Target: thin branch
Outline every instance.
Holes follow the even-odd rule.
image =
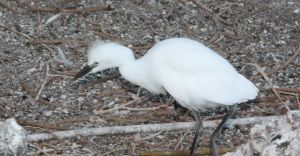
[[[27,35],[12,29],[3,25],[0,25],[0,27],[4,28],[5,29],[9,30],[13,32],[26,38],[30,40],[34,39],[33,38]]]
[[[280,95],[274,87],[271,81],[267,75],[263,70],[258,64],[246,63],[249,65],[256,67],[256,68],[258,71],[264,78],[268,83],[272,90],[276,96],[284,106],[287,111],[288,111],[290,110],[288,106],[286,104],[282,99],[280,96]]]
[[[291,63],[297,56],[300,52],[300,46],[293,55],[285,62],[283,64],[277,65],[277,67],[272,70],[268,72],[266,72],[266,75],[269,76],[275,73],[284,68],[290,64],[291,64]],[[253,77],[255,78],[259,78],[263,75],[257,75],[255,76]]]
[[[39,99],[42,92],[48,80],[49,74],[49,65],[50,64],[46,63],[46,71],[45,78],[40,88],[37,93],[37,94],[35,98],[36,101]]]
[[[84,136],[103,135],[115,135],[135,133],[146,133],[162,131],[171,131],[187,129],[191,129],[195,127],[195,122],[178,122],[176,123],[153,124],[143,125],[139,125],[119,126],[109,127],[89,128],[85,128],[74,130],[64,131],[60,131],[49,133],[32,134],[27,136],[27,141],[34,141],[47,140],[51,139],[60,138],[60,139],[74,137],[78,135]],[[285,115],[280,115],[278,116],[251,117],[247,118],[233,119],[228,120],[227,125],[230,127],[238,125],[242,126],[243,125],[249,125],[256,124],[264,122],[269,122],[283,118],[288,117]],[[214,128],[218,126],[220,120],[216,120],[214,121],[204,121],[202,125],[206,128]],[[299,111],[292,111],[292,113],[299,113]]]
[[[29,40],[35,40],[35,39],[27,35],[17,31],[5,26],[1,25],[0,26],[1,27],[5,29],[9,30],[15,33],[16,34],[20,35],[28,39]],[[51,52],[53,56],[55,56],[55,52],[48,46],[46,44],[42,43],[43,46]]]
[[[28,6],[32,12],[44,12],[57,13],[61,12],[59,13],[74,13],[78,14],[86,12],[94,12],[106,10],[108,11],[109,10],[113,10],[113,7],[108,5],[109,6],[106,6],[100,5],[88,8],[84,8],[68,9],[51,8],[50,7],[48,8],[41,8],[35,7],[28,5]]]
[[[289,92],[296,93],[300,93],[300,88],[274,88],[278,91]]]
[[[108,97],[116,94],[124,93],[127,91],[124,89],[117,88],[119,89],[113,89],[102,93],[98,94],[97,98],[100,99],[104,97]]]
[[[181,146],[182,144],[182,143],[187,134],[191,133],[189,132],[191,131],[186,131],[181,137],[177,143],[174,149],[175,150],[177,150],[180,144]]]
[[[36,96],[37,92],[38,91],[33,90],[26,82],[22,81],[20,81],[20,85],[23,90],[29,94],[32,98]],[[37,101],[37,102],[42,104],[45,105],[51,105],[51,104],[50,102],[43,99],[44,98],[39,98]]]
[[[45,152],[45,150],[38,147],[30,143],[28,143],[28,145],[38,150],[38,152],[45,154],[46,156],[50,156],[49,155],[47,152],[46,150]]]
[[[168,107],[168,106],[166,103],[165,105],[161,105],[156,107],[144,108],[133,108],[127,107],[123,106],[125,107],[120,107],[120,109],[124,109],[134,111],[153,111],[159,109]]]
[[[64,39],[60,39],[44,40],[36,39],[35,41],[34,39],[29,41],[28,42],[28,43],[33,44],[52,44],[57,45],[67,43],[77,43],[81,45],[82,46],[86,46],[89,44],[85,41],[80,41],[72,39],[67,39],[68,38]]]
[[[46,124],[40,123],[36,121],[25,120],[21,119],[17,119],[17,123],[22,126],[28,126],[32,127],[41,128],[47,130],[47,131],[52,130],[52,131],[55,130],[69,130],[69,128],[61,127],[62,126],[57,126],[49,124]]]
[[[300,52],[300,46],[293,55],[284,63],[280,65],[279,65],[274,69],[266,73],[268,76],[269,76],[275,73],[289,65],[297,56]]]
[[[144,138],[141,138],[141,140],[147,140],[152,138],[162,133],[164,130],[162,130],[160,131],[155,134],[148,136]]]
[[[116,41],[121,40],[119,38],[113,35],[108,33],[102,29],[100,30],[102,31],[96,31],[92,32],[95,34],[93,35],[99,36],[103,38],[109,39],[111,41]]]
[[[0,0],[0,6],[4,7],[5,8],[6,8],[14,13],[17,13],[17,11],[10,6],[4,1]]]
[[[140,97],[142,98],[138,98],[134,100],[132,100],[126,103],[116,107],[110,109],[97,111],[95,110],[93,111],[95,115],[98,115],[111,112],[117,110],[125,108],[125,107],[135,103],[135,102],[139,101],[145,97]]]
[[[109,33],[105,30],[104,30],[102,25],[100,24],[101,22],[96,21],[92,21],[86,20],[86,22],[94,26],[96,26],[96,29],[100,29],[100,31],[95,31],[93,32],[94,34],[102,37],[105,38],[112,40],[113,41],[117,41],[121,39],[119,37]],[[94,27],[93,29],[95,29]]]
[[[227,21],[218,16],[214,14],[214,12],[210,9],[203,3],[197,0],[193,0],[191,1],[205,11],[207,15],[213,19],[215,21],[217,21],[222,23],[226,25],[233,25],[233,23],[229,21]]]
[[[140,156],[185,156],[189,154],[189,151],[180,151],[177,150],[173,151],[142,151],[140,154]],[[222,155],[236,150],[236,147],[217,147],[218,154],[220,154]],[[211,149],[207,147],[201,147],[201,149],[196,151],[195,155],[204,156],[210,155],[211,151]]]
[[[57,74],[50,74],[47,76],[52,77],[58,77],[71,78],[73,79],[74,76],[65,75]]]
[[[211,44],[212,44],[218,40],[221,36],[221,32],[219,31],[217,31],[208,41],[209,46]]]

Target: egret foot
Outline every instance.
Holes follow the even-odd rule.
[[[192,145],[190,151],[189,156],[193,156],[195,155],[199,140],[200,137],[202,137],[203,131],[203,127],[202,120],[200,118],[198,113],[193,111],[192,112],[196,121],[196,130]]]
[[[218,156],[216,150],[216,144],[215,142],[216,140],[219,136],[226,122],[234,113],[236,109],[237,105],[231,105],[233,106],[229,106],[228,111],[224,117],[221,122],[214,131],[211,137],[210,143],[211,155],[212,156]]]

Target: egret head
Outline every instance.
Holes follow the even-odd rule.
[[[117,43],[113,43],[113,42],[106,43],[102,41],[96,40],[89,49],[88,52],[88,62],[86,66],[80,71],[75,75],[74,80],[75,80],[87,74],[88,73],[92,73],[104,70],[110,68],[119,67],[134,60],[134,56],[132,50],[124,46]]]

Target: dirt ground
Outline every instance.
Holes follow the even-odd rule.
[[[86,53],[88,45],[97,38],[104,40],[111,40],[119,42],[133,49],[137,57],[141,56],[155,43],[161,40],[173,37],[187,37],[200,41],[223,56],[232,63],[237,70],[255,83],[260,88],[260,94],[256,101],[248,104],[235,114],[236,118],[255,116],[265,116],[282,114],[286,111],[278,98],[271,89],[270,82],[276,88],[282,101],[286,102],[291,109],[299,109],[299,92],[300,55],[295,55],[300,45],[300,0],[194,0],[189,1],[179,0],[134,0],[130,1],[76,0],[51,0],[47,1],[37,0],[3,0],[0,5],[0,119],[14,118],[30,133],[38,133],[83,128],[155,123],[165,123],[183,121],[192,121],[191,117],[184,116],[177,118],[170,98],[152,99],[146,99],[139,102],[135,102],[126,108],[99,114],[98,111],[114,108],[136,99],[136,91],[137,87],[119,79],[111,79],[102,83],[90,84],[101,77],[101,73],[88,76],[74,83],[72,76],[87,62]],[[193,139],[194,131],[190,130],[106,136],[77,137],[69,139],[32,142],[29,146],[28,155],[139,155],[148,151],[187,151]],[[231,130],[225,130],[218,143],[222,147],[233,150],[240,144],[247,142],[249,127],[241,126]],[[215,112],[203,113],[203,119],[208,120],[218,119],[226,112],[222,109]],[[205,134],[199,149],[209,148],[209,139],[212,129],[205,129]],[[262,67],[269,78],[269,84],[255,68],[247,63],[257,64]],[[73,64],[63,64],[58,60],[59,51],[64,53],[66,57]],[[113,69],[103,72],[107,75],[117,72]],[[140,96],[144,96],[149,93],[144,90]]]

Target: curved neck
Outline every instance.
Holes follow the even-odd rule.
[[[146,77],[146,75],[148,68],[146,64],[142,61],[140,59],[136,59],[136,60],[129,62],[126,63],[119,67],[120,72],[121,74],[124,78],[132,83],[142,86],[142,84],[141,83],[145,81]]]
[[[120,72],[123,78],[124,78],[132,83],[140,86],[146,89],[151,92],[156,94],[163,93],[162,88],[159,84],[156,83],[155,78],[151,75],[151,71],[149,66],[146,61],[141,58],[139,59],[135,60],[132,62],[128,63],[125,65],[119,67]]]

